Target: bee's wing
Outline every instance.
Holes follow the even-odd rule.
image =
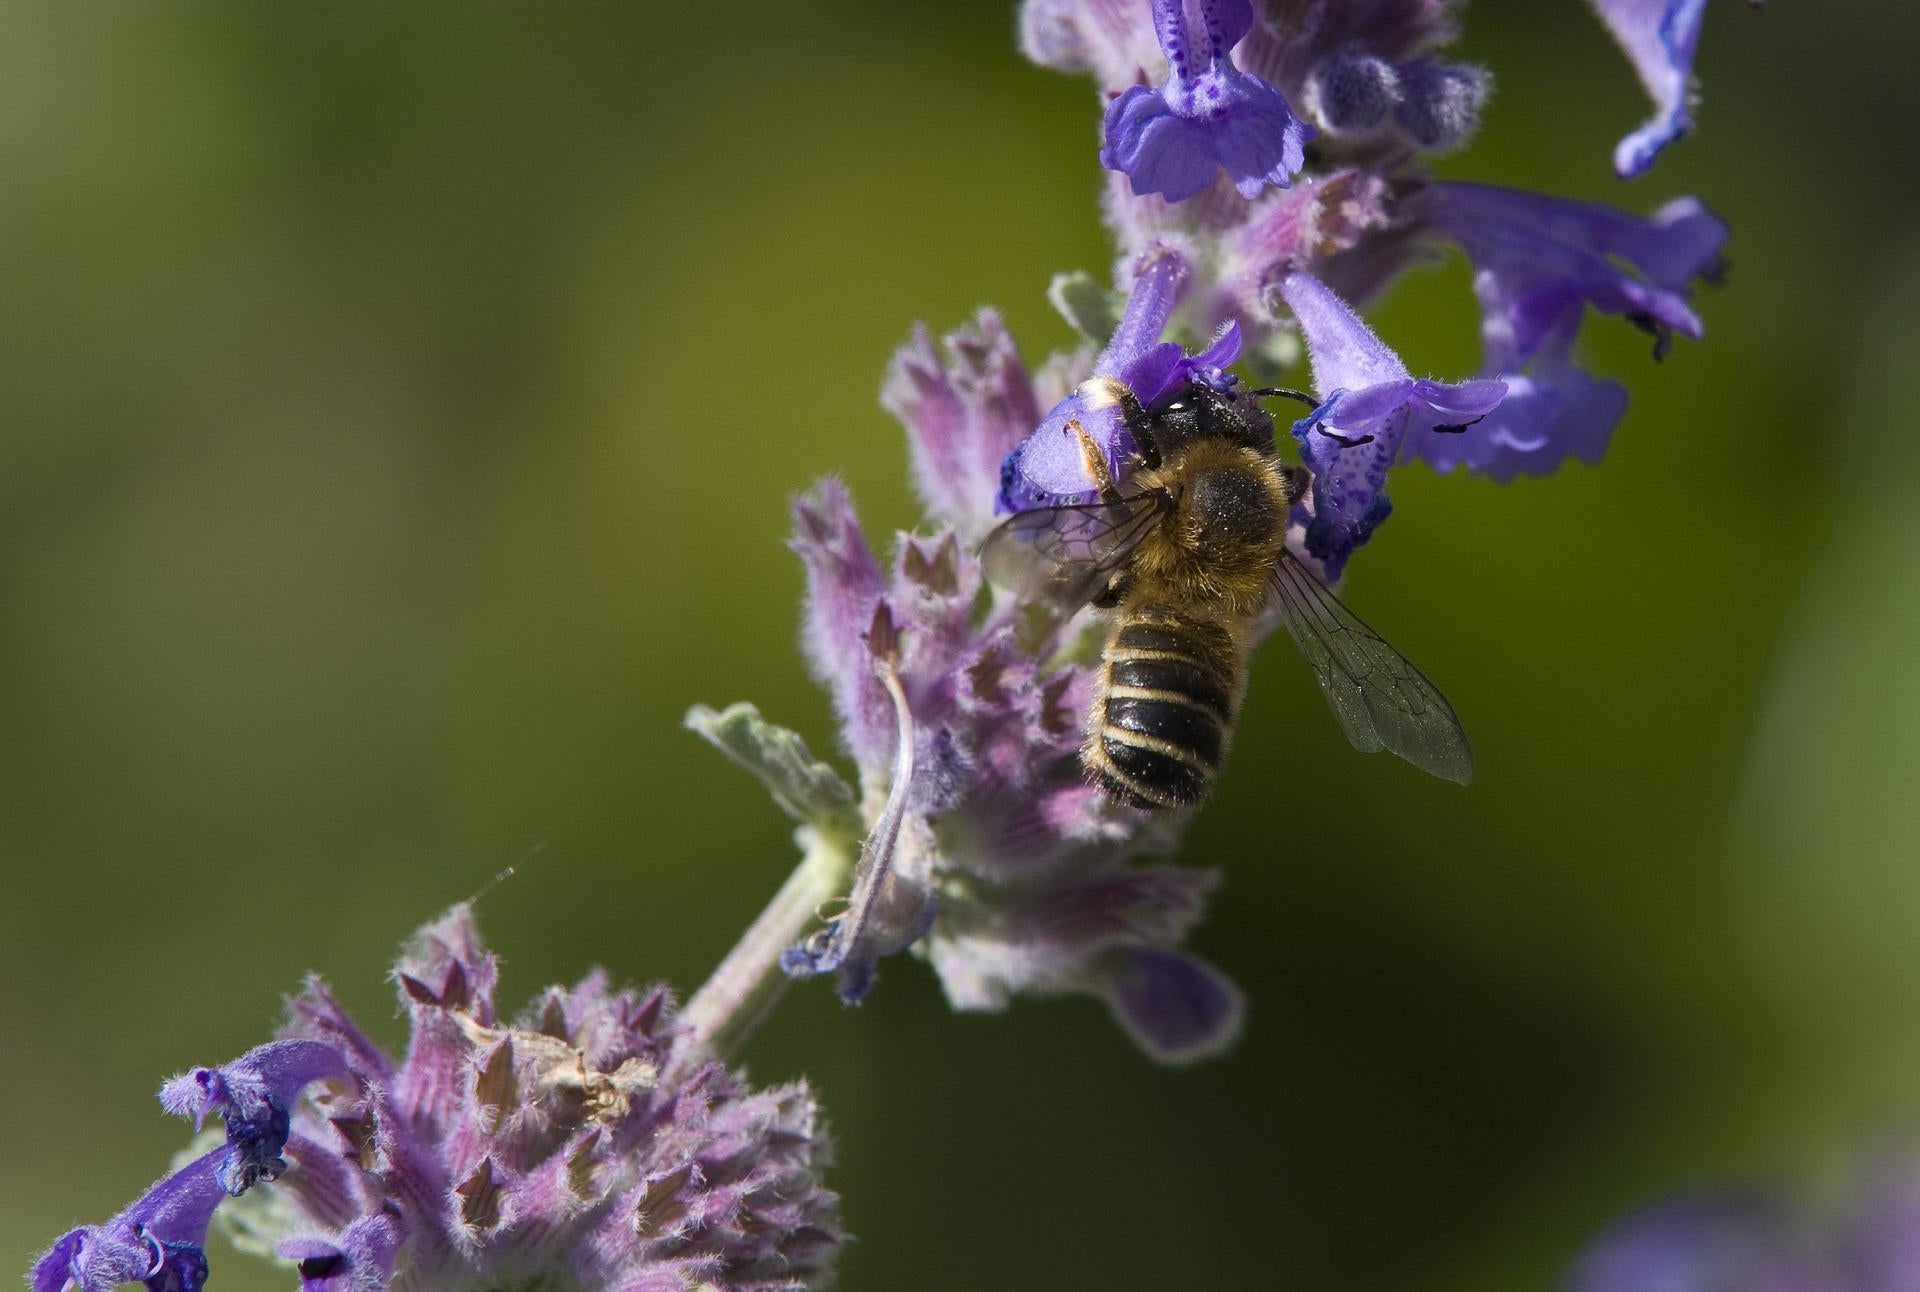
[[[1288,631],[1313,670],[1334,714],[1353,746],[1368,753],[1385,748],[1431,774],[1463,785],[1472,781],[1472,756],[1460,720],[1439,690],[1407,660],[1347,608],[1289,553],[1283,552],[1273,578],[1277,606]]]
[[[987,535],[979,557],[988,580],[1028,598],[1043,600],[1067,611],[1085,606],[1155,524],[1169,502],[1166,494],[1156,490],[1111,500],[1032,509],[1014,513]]]

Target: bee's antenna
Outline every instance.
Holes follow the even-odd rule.
[[[1310,407],[1318,407],[1321,401],[1304,392],[1286,388],[1270,387],[1251,389],[1245,393],[1251,396],[1262,398],[1283,397],[1298,401]]]

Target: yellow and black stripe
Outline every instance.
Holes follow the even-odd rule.
[[[1100,692],[1084,760],[1089,774],[1112,799],[1143,809],[1168,809],[1196,803],[1204,797],[1221,763],[1232,721],[1240,653],[1230,634],[1220,625],[1159,612],[1129,618],[1117,627],[1104,654]]]

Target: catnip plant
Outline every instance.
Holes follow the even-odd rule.
[[[1121,383],[1143,402],[1199,381],[1272,427],[1251,391],[1308,371],[1311,409],[1285,429],[1311,479],[1286,531],[1290,557],[1334,583],[1390,516],[1389,477],[1409,461],[1506,480],[1600,459],[1627,406],[1624,387],[1581,367],[1574,346],[1591,312],[1645,330],[1656,358],[1703,331],[1691,290],[1716,275],[1728,230],[1699,200],[1679,197],[1644,215],[1518,190],[1431,177],[1426,159],[1466,147],[1493,92],[1488,70],[1446,58],[1463,6],[1446,0],[1027,0],[1019,13],[1020,48],[1035,63],[1092,80],[1113,274],[1062,273],[1048,292],[1084,343],[1030,365],[992,309],[941,340],[917,328],[886,371],[880,401],[904,426],[927,525],[876,550],[840,483],[825,479],[794,501],[792,546],[806,573],[803,645],[834,703],[849,779],[749,705],[692,711],[687,725],[757,777],[796,826],[800,864],[708,981],[678,1005],[666,987],[620,988],[598,969],[506,1016],[495,1003],[496,963],[465,904],[423,926],[391,971],[411,1035],[398,1057],[378,1047],[316,977],[291,998],[279,1037],[235,1059],[166,1080],[160,1104],[201,1132],[167,1175],[115,1217],[59,1236],[28,1272],[34,1292],[143,1284],[154,1292],[195,1292],[208,1281],[207,1234],[217,1222],[240,1249],[279,1257],[310,1292],[523,1287],[741,1292],[826,1286],[843,1239],[821,1112],[805,1083],[756,1089],[729,1065],[791,980],[828,975],[849,1005],[873,991],[881,960],[907,953],[929,964],[955,1009],[998,1011],[1022,994],[1093,995],[1150,1058],[1175,1064],[1219,1054],[1237,1038],[1243,1003],[1231,981],[1183,946],[1218,879],[1214,871],[1170,863],[1185,817],[1116,805],[1083,774],[1080,753],[1092,683],[1088,615],[1046,616],[983,578],[977,547],[1003,515],[1097,496],[1080,428],[1105,474],[1124,479],[1138,448],[1114,405],[1089,398],[1089,378]],[[1482,318],[1480,367],[1442,380],[1418,376],[1362,314],[1409,267],[1454,252],[1469,259]],[[1633,176],[1691,126],[1690,71],[1704,0],[1594,0],[1655,100],[1656,117],[1621,142],[1614,165]]]

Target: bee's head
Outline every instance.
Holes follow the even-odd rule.
[[[1201,439],[1219,438],[1250,447],[1271,447],[1273,430],[1271,420],[1259,406],[1232,390],[1222,390],[1197,376],[1168,390],[1145,409],[1145,422],[1160,453],[1165,454]]]

